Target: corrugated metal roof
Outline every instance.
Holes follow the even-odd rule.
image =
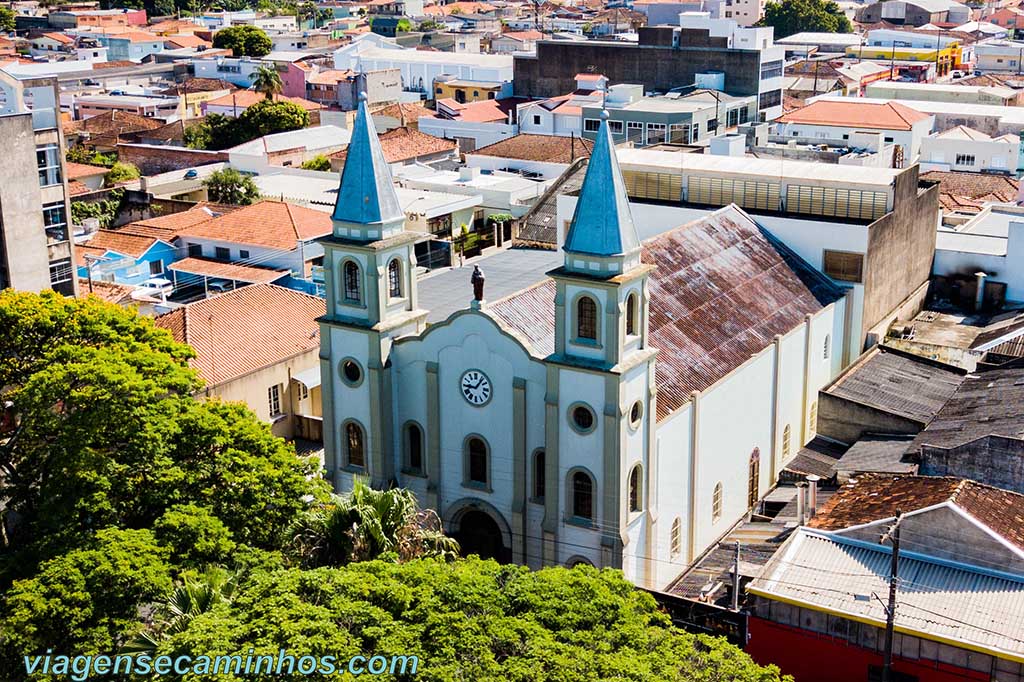
[[[814,314],[841,295],[837,288],[758,227],[740,208],[729,206],[643,243],[643,262],[657,266],[650,276],[650,346],[659,349],[655,375],[659,391],[657,416],[660,420],[684,405],[693,390],[704,390],[768,346],[776,334],[785,334],[803,323],[805,314]],[[538,354],[549,355],[554,349],[554,283],[545,283],[487,307],[490,314],[528,339]]]
[[[895,622],[898,631],[983,649],[997,655],[1009,655],[1024,661],[1024,580],[903,552],[900,563],[900,586]],[[891,556],[887,546],[873,546],[801,529],[793,535],[748,588],[753,593],[781,598],[817,609],[874,622],[883,628],[886,618],[882,602],[870,596],[887,594]]]
[[[965,375],[954,368],[889,349],[881,348],[871,352],[851,368],[827,389],[828,394],[872,407],[925,424],[929,422],[956,391]]]
[[[918,465],[904,460],[904,456],[914,436],[882,436],[866,435],[852,445],[835,466],[837,471],[851,473],[870,472],[893,473],[916,473]]]

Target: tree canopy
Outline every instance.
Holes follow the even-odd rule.
[[[254,203],[260,196],[259,190],[250,176],[242,174],[235,169],[227,168],[210,174],[203,182],[210,200],[219,203],[237,205],[248,205]]]
[[[15,12],[9,8],[4,7],[0,9],[0,29],[4,32],[10,32],[15,30]]]
[[[215,33],[212,44],[216,48],[231,49],[234,56],[240,56],[261,57],[269,53],[272,49],[272,41],[262,29],[251,25],[237,25],[224,28]]]
[[[140,176],[140,170],[133,164],[124,162],[115,162],[104,176],[104,184],[109,187],[115,186],[120,183],[138,179]]]
[[[319,154],[301,164],[301,168],[309,170],[322,171],[331,171],[331,163],[329,158],[323,154]]]
[[[849,33],[853,31],[852,24],[834,0],[769,0],[764,6],[764,15],[757,25],[773,27],[775,40],[802,32]]]
[[[236,118],[215,114],[206,115],[202,122],[185,129],[184,139],[189,148],[218,150],[232,147],[265,135],[300,129],[308,126],[310,121],[309,113],[300,106],[290,101],[264,99],[248,107]]]
[[[272,99],[273,95],[279,94],[282,90],[283,86],[280,76],[276,68],[270,65],[262,65],[258,67],[253,76],[253,89],[264,94],[265,98]]]

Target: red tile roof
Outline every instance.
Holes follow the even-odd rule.
[[[930,118],[929,115],[919,112],[897,102],[874,103],[851,101],[820,100],[802,108],[783,115],[776,121],[782,123],[796,123],[869,129],[896,130],[911,130],[915,123]]]
[[[416,103],[403,103],[401,104],[394,104],[386,106],[373,112],[372,115],[397,119],[401,119],[403,112],[406,122],[415,122],[422,116],[431,116],[436,112]]]
[[[183,35],[173,35],[164,37],[164,41],[165,45],[169,45],[173,48],[211,47],[212,43],[208,41],[204,40],[193,34],[187,34]]]
[[[133,222],[121,227],[120,231],[131,234],[154,237],[168,241],[173,240],[181,230],[213,219],[229,211],[208,209],[201,206],[196,206],[185,211],[155,217]],[[235,210],[237,206],[230,209]]]
[[[386,163],[396,163],[413,160],[420,157],[447,152],[453,152],[457,147],[457,142],[440,138],[407,128],[399,127],[380,134],[379,138]],[[346,159],[348,148],[329,155],[333,159]]]
[[[570,163],[577,158],[589,157],[594,142],[583,138],[529,134],[520,134],[470,152],[473,154],[530,161],[557,163]]]
[[[73,133],[85,130],[91,134],[124,134],[153,129],[163,126],[164,122],[119,110],[113,110],[106,113],[99,114],[85,119],[73,121],[64,124],[64,133]]]
[[[216,106],[237,107],[242,110],[265,99],[265,94],[253,90],[238,90],[215,99],[209,100],[204,104],[208,106]],[[307,110],[318,110],[324,108],[321,104],[302,98],[285,96],[278,94],[273,96],[273,101],[287,101],[298,105]]]
[[[178,235],[184,238],[193,237],[219,240],[235,243],[252,245],[287,251],[295,249],[299,241],[311,240],[330,234],[333,230],[333,223],[328,213],[294,205],[280,201],[264,200],[213,219],[180,229]]]
[[[929,171],[920,175],[920,179],[939,183],[939,200],[944,210],[965,213],[977,213],[982,209],[985,202],[1008,202],[1017,200],[1020,180],[1005,176],[963,172]]]
[[[512,31],[504,33],[495,38],[510,38],[519,41],[524,42],[541,40],[545,37],[542,32],[535,30],[529,30],[525,31]]]
[[[314,351],[319,348],[319,327],[316,318],[325,314],[325,301],[320,298],[270,284],[254,284],[190,304],[156,318],[156,325],[170,331],[176,340],[189,344],[195,349],[197,357],[189,362],[210,386],[218,385],[281,362],[302,353]]]
[[[74,39],[68,36],[58,32],[50,32],[42,35],[41,38],[46,38],[65,45],[69,45],[74,43]]]
[[[85,177],[94,177],[100,175],[105,175],[109,169],[104,167],[67,161],[65,164],[65,176],[70,180],[74,180]]]
[[[804,323],[805,315],[816,313],[840,296],[838,288],[764,233],[741,209],[729,206],[643,243],[643,263],[655,266],[649,278],[651,346],[660,350],[655,372],[658,390],[657,417],[660,421],[686,404],[693,390],[705,390],[771,344],[775,334],[785,334]],[[543,356],[554,352],[554,284],[551,280],[488,306],[487,311],[530,341]]]
[[[289,270],[276,270],[268,268],[250,266],[195,257],[188,257],[171,264],[168,269],[173,271],[209,277],[249,283],[271,283],[289,274]]]
[[[93,279],[92,284],[89,284],[88,278],[79,278],[79,290],[82,296],[95,296],[105,301],[118,304],[130,302],[134,287]]]
[[[906,513],[947,502],[951,502],[1018,547],[1024,550],[1024,495],[981,484],[973,481],[950,477],[896,476],[881,474],[862,474],[834,494],[808,525],[823,530],[837,530],[894,517],[898,511]]]
[[[114,230],[101,230],[94,232],[86,244],[92,248],[112,251],[137,258],[141,256],[156,243],[157,238],[132,234]]]
[[[330,85],[335,85],[341,82],[352,80],[355,76],[354,72],[350,70],[344,70],[331,69],[318,72],[307,78],[307,83],[311,84]]]

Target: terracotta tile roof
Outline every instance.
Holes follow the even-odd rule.
[[[112,60],[114,61],[102,62],[97,62],[92,65],[93,70],[97,70],[117,68],[136,67],[139,65],[129,60]]]
[[[939,200],[944,210],[952,212],[975,213],[980,211],[984,202],[1008,202],[1016,200],[1019,188],[1019,180],[1007,176],[962,172],[929,171],[921,174],[920,179],[939,183]]]
[[[483,14],[495,11],[495,7],[486,3],[461,0],[463,1],[453,2],[446,5],[431,5],[424,7],[423,11],[425,16],[444,16],[449,15],[457,9],[457,13],[466,14]]]
[[[178,35],[166,36],[163,38],[165,45],[169,45],[173,48],[211,47],[212,43],[208,41],[204,40],[193,34],[187,34],[183,35]]]
[[[473,151],[472,154],[522,160],[556,163],[570,163],[574,160],[583,157],[589,157],[593,145],[592,141],[581,138],[528,134],[520,134]]]
[[[78,180],[68,180],[68,190],[70,196],[77,196],[95,191]]]
[[[151,42],[161,42],[163,38],[148,32],[136,31],[129,31],[108,36],[110,39],[127,40],[132,43]]]
[[[190,30],[204,30],[202,27],[190,21],[184,20],[172,20],[163,21],[153,24],[148,27],[149,31],[155,33],[168,33],[173,31],[177,32],[183,29]]]
[[[438,105],[442,105],[456,112],[457,120],[482,123],[487,122],[504,122],[508,120],[509,111],[514,109],[516,104],[525,101],[520,98],[508,98],[501,100],[487,100],[462,104],[450,98],[438,100]]]
[[[643,242],[643,263],[656,266],[649,278],[651,347],[659,349],[656,376],[658,389],[657,416],[660,421],[686,404],[692,391],[706,389],[771,344],[775,334],[785,334],[804,323],[804,316],[815,313],[841,295],[836,287],[759,228],[742,210],[732,206]],[[554,352],[554,283],[550,280],[488,306],[487,311],[530,341],[537,352],[544,356]]]
[[[355,76],[354,72],[350,70],[344,70],[331,69],[318,72],[307,78],[307,83],[311,84],[328,85],[335,85],[341,82],[352,80]]]
[[[297,248],[297,241],[310,240],[330,234],[334,228],[330,214],[280,201],[264,200],[208,221],[202,222],[179,230],[179,237],[185,238],[192,237],[214,239],[287,251]]]
[[[931,117],[897,102],[871,103],[851,101],[819,100],[807,106],[784,115],[776,121],[782,123],[796,123],[869,129],[898,130],[911,130],[915,123]]]
[[[65,164],[65,176],[70,180],[74,180],[85,177],[93,177],[99,175],[104,175],[110,170],[104,167],[67,161]]]
[[[74,43],[74,39],[62,33],[56,32],[48,32],[39,37],[50,39],[56,42],[66,45],[70,45]]]
[[[173,263],[168,268],[172,271],[250,283],[271,283],[287,275],[290,271],[243,265],[232,263],[193,257],[188,257]]]
[[[245,109],[266,98],[263,93],[252,90],[245,89],[236,91],[223,96],[206,102],[206,106],[217,106],[236,107]],[[273,101],[287,101],[298,105],[307,110],[318,110],[324,108],[321,104],[302,98],[284,96],[279,94],[273,96]]]
[[[432,116],[435,112],[417,103],[402,103],[389,105],[373,112],[373,116],[389,117],[400,120],[403,112],[407,122],[412,122],[416,121],[423,116]]]
[[[89,263],[86,256],[92,256],[99,258],[103,256],[107,253],[107,249],[93,247],[83,244],[75,246],[74,252],[76,265],[82,267],[87,267]]]
[[[119,110],[113,110],[106,113],[99,114],[82,120],[72,121],[64,125],[65,134],[83,131],[93,134],[124,134],[154,129],[165,125],[160,121]]]
[[[528,30],[526,31],[511,31],[502,34],[499,38],[510,38],[519,41],[524,42],[541,40],[545,37],[542,32],[535,30]]]
[[[173,240],[181,230],[213,219],[225,211],[221,210],[205,209],[200,205],[187,210],[133,222],[119,228],[121,232],[138,235],[155,237],[167,241]],[[232,211],[238,207],[231,207]]]
[[[457,147],[457,142],[440,138],[408,128],[398,127],[378,135],[385,160],[389,164],[412,160],[422,156],[454,151]],[[329,155],[333,159],[346,159],[347,148]]]
[[[101,230],[94,232],[87,243],[88,247],[112,251],[137,258],[141,256],[156,243],[157,238],[127,233],[119,230]]]
[[[148,131],[141,132],[140,137],[149,140],[159,140],[167,142],[184,140],[184,133],[186,129],[203,124],[203,119],[197,118],[198,119],[178,120],[174,121]]]
[[[188,343],[195,349],[197,357],[189,362],[210,386],[215,386],[283,361],[298,354],[316,350],[319,346],[319,327],[316,318],[325,314],[325,301],[320,298],[270,284],[254,284],[190,304],[156,318],[156,325],[170,331],[177,341]]]
[[[960,478],[869,474],[863,474],[839,490],[807,525],[824,530],[837,530],[894,517],[898,510],[906,513],[947,502],[953,503],[998,534],[1018,547],[1024,550],[1024,495],[1018,494]]]
[[[93,279],[90,292],[90,285],[87,278],[79,278],[79,290],[82,296],[95,296],[107,302],[117,304],[126,303],[132,300],[131,295],[135,287],[109,282],[101,281]]]

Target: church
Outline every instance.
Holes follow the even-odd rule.
[[[783,467],[814,434],[817,391],[841,373],[849,293],[807,264],[733,204],[643,242],[638,238],[606,118],[602,121],[563,248],[564,262],[542,282],[500,300],[486,301],[487,278],[478,269],[466,284],[466,307],[429,327],[417,295],[415,245],[427,236],[404,229],[404,217],[365,100],[360,105],[333,214],[333,234],[324,238],[327,305],[320,324],[326,467],[338,492],[348,491],[358,476],[379,487],[395,484],[413,490],[423,506],[434,509],[465,551],[537,567],[580,564],[621,568],[634,584],[662,589],[744,516],[774,483]]]

